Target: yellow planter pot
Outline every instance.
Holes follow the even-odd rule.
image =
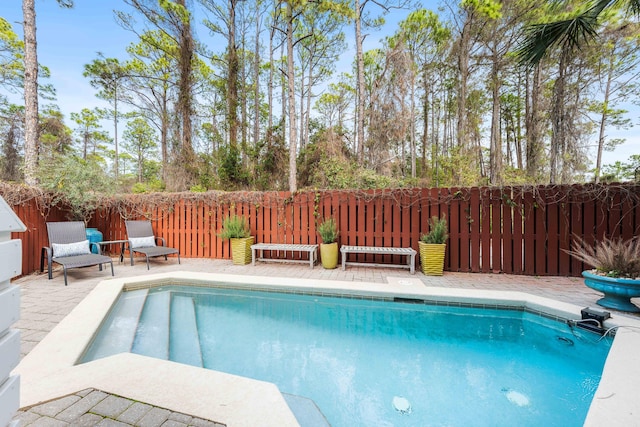
[[[420,261],[421,263],[422,271],[425,275],[438,276],[442,276],[443,274],[444,261],[446,248],[446,244],[430,244],[419,242]]]
[[[246,238],[234,238],[230,239],[231,243],[231,249],[233,264],[238,265],[245,265],[251,263],[252,260],[251,247],[255,240],[253,236]]]
[[[327,244],[320,244],[320,254],[322,266],[326,269],[336,269],[338,262],[338,242]]]

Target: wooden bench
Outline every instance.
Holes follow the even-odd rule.
[[[252,265],[255,265],[256,260],[268,262],[268,261],[275,262],[293,262],[308,263],[312,269],[318,258],[318,245],[290,244],[262,243],[258,243],[251,245],[252,255]],[[284,259],[280,258],[264,258],[263,253],[265,250],[270,251],[285,252],[285,257],[287,252],[308,252],[309,260]],[[258,256],[256,258],[256,252],[259,251]]]
[[[340,250],[342,254],[342,269],[345,270],[347,264],[352,265],[401,268],[408,268],[411,274],[415,274],[415,257],[417,252],[413,249],[409,247],[405,248],[376,247],[368,246],[342,246]],[[369,254],[392,255],[402,255],[407,256],[407,260],[406,264],[384,264],[347,261],[347,254]]]

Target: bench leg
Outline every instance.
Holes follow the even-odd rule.
[[[412,254],[408,256],[408,257],[410,261],[410,274],[415,274],[415,254]]]
[[[346,270],[346,262],[347,254],[346,252],[342,252],[342,269],[343,271]]]

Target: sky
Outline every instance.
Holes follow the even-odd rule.
[[[83,108],[106,107],[105,102],[95,97],[96,90],[90,86],[87,78],[82,75],[85,65],[98,57],[98,51],[108,57],[115,57],[122,60],[126,58],[125,47],[136,40],[136,36],[118,25],[114,18],[113,9],[125,10],[126,6],[121,0],[75,0],[75,8],[67,9],[60,8],[55,0],[36,0],[36,14],[39,62],[50,69],[51,77],[47,82],[53,84],[57,92],[57,98],[55,102],[65,116],[67,125],[72,127],[69,117],[71,112],[78,112]],[[626,138],[626,142],[616,148],[615,152],[605,152],[603,156],[603,164],[611,164],[617,161],[627,162],[630,155],[640,154],[640,115],[638,108],[629,103],[622,108],[636,109],[630,117],[635,126],[625,131],[610,130],[607,135],[612,138]],[[0,15],[11,23],[16,33],[22,38],[22,2],[18,0],[0,0]],[[387,34],[395,30],[397,22],[406,16],[406,11],[387,16],[387,29],[372,33],[365,38],[365,49],[377,48],[381,39]],[[347,28],[345,32],[349,46],[337,64],[338,69],[336,75],[341,71],[350,71],[355,52],[353,44],[353,30]],[[196,28],[197,37],[212,48],[222,41],[212,39],[205,28]],[[435,10],[438,4],[434,1],[424,5]],[[595,163],[595,149],[592,149],[591,161]],[[22,103],[21,98],[11,100],[16,103]],[[221,46],[217,50],[221,51],[225,48]],[[105,129],[111,129],[106,124]]]

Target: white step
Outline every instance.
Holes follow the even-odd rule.
[[[301,427],[330,427],[329,423],[324,416],[313,400],[302,396],[285,393],[281,393],[296,418]]]
[[[170,360],[189,365],[203,367],[201,348],[197,326],[194,298],[186,296],[174,295],[171,304],[171,322]]]
[[[171,292],[158,292],[156,293],[150,293],[147,297],[145,306],[140,317],[140,320],[131,351],[133,353],[167,360],[169,355],[169,329]]]
[[[85,361],[97,359],[124,352],[129,352],[132,346],[141,313],[148,293],[148,288],[139,290],[124,292],[115,305],[105,322],[93,344],[83,359]],[[109,337],[108,341],[103,337]]]

